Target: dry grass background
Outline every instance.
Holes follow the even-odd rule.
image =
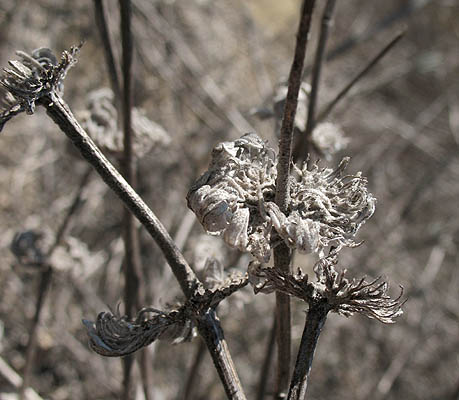
[[[385,276],[394,285],[403,284],[408,298],[404,315],[395,325],[386,326],[358,317],[348,319],[330,315],[318,347],[309,390],[310,399],[459,399],[459,154],[459,5],[455,0],[370,2],[362,0],[338,1],[328,46],[331,50],[348,38],[363,35],[404,3],[413,11],[324,65],[318,105],[325,105],[400,29],[407,28],[404,40],[358,84],[328,119],[342,126],[351,143],[341,155],[351,155],[350,171],[362,170],[378,200],[376,215],[358,233],[366,244],[356,249],[343,251],[341,261],[354,275]],[[249,112],[271,96],[277,81],[289,73],[297,22],[295,1],[136,1],[134,16],[135,51],[134,102],[170,133],[171,145],[154,149],[139,162],[139,192],[173,235],[191,221],[184,199],[190,185],[208,163],[211,148],[219,141],[233,139],[252,129],[275,146],[274,122],[256,120]],[[121,365],[118,359],[104,359],[89,350],[81,318],[94,316],[121,300],[123,287],[121,230],[122,206],[94,173],[85,191],[83,204],[53,262],[56,270],[37,334],[37,349],[31,385],[44,399],[116,399],[121,380]],[[0,300],[0,356],[18,373],[24,368],[24,352],[36,300],[38,274],[18,268],[9,248],[14,232],[35,229],[45,232],[45,240],[51,240],[74,194],[87,165],[69,152],[66,140],[40,109],[34,116],[21,116],[9,122],[0,136]],[[0,65],[4,66],[17,49],[28,51],[44,46],[60,51],[85,40],[79,62],[66,79],[65,98],[73,110],[83,110],[90,90],[109,85],[91,1],[0,1]],[[273,299],[264,295],[255,296],[249,290],[223,306],[222,325],[249,399],[255,396],[258,376],[270,330]],[[178,399],[198,343],[174,345],[163,343],[153,345],[155,399]],[[141,234],[147,301],[159,307],[176,300],[179,293],[159,250],[146,235]],[[186,238],[185,256],[199,271],[204,253],[215,252],[234,268],[245,268],[246,260],[224,248],[218,240],[205,239],[197,223]],[[196,399],[219,399],[225,397],[208,357],[200,372]],[[304,306],[295,303],[293,335],[294,344],[298,344],[304,320]],[[0,375],[0,400],[16,389]],[[117,36],[118,14],[115,2],[109,2],[112,29]],[[311,267],[312,259],[296,259],[305,268]],[[315,44],[319,22],[316,18],[311,40]],[[308,62],[312,61],[315,45],[309,47]]]

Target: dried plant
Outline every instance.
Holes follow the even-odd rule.
[[[64,52],[59,62],[49,49],[41,48],[30,54],[17,52],[20,60],[10,62],[0,81],[5,90],[0,117],[0,131],[9,119],[22,112],[33,114],[37,104],[46,108],[47,113],[78,149],[125,205],[125,239],[128,267],[125,268],[125,316],[119,312],[100,312],[95,321],[83,320],[91,349],[105,357],[126,357],[158,340],[168,341],[175,344],[190,341],[199,333],[208,348],[228,398],[242,400],[246,398],[227,345],[217,314],[220,303],[250,283],[256,293],[276,293],[276,317],[270,342],[278,341],[278,379],[275,397],[296,400],[304,398],[315,349],[328,313],[334,312],[348,317],[356,313],[389,324],[402,314],[402,291],[397,298],[390,298],[388,284],[379,278],[372,281],[347,277],[347,270],[337,267],[340,250],[358,246],[357,232],[375,211],[376,199],[367,189],[367,180],[360,171],[354,174],[345,173],[350,158],[343,158],[336,168],[319,167],[319,162],[293,163],[292,146],[294,131],[319,154],[327,159],[345,147],[348,141],[335,123],[320,123],[321,115],[316,118],[314,113],[320,69],[323,59],[328,25],[335,2],[330,0],[327,4],[314,68],[312,93],[302,79],[304,59],[315,1],[305,0],[301,12],[294,58],[287,84],[279,89],[273,107],[276,120],[281,122],[278,154],[256,133],[249,133],[236,140],[223,142],[214,147],[209,168],[191,187],[187,195],[188,205],[208,234],[222,237],[227,245],[251,256],[247,274],[237,273],[227,274],[221,260],[207,256],[202,279],[190,266],[158,218],[134,190],[136,173],[132,156],[142,157],[156,143],[168,144],[170,140],[164,130],[132,107],[131,88],[132,47],[130,2],[120,2],[123,51],[123,90],[117,79],[117,65],[109,65],[115,93],[123,95],[122,107],[115,103],[113,92],[106,89],[90,94],[87,112],[80,113],[80,122],[76,119],[63,99],[63,81],[68,71],[75,63],[80,46]],[[133,312],[144,299],[140,294],[142,277],[140,266],[135,266],[135,250],[139,245],[134,217],[143,225],[162,251],[183,292],[184,298],[179,305],[163,310],[148,306]],[[66,217],[53,246],[45,253],[37,245],[41,235],[31,231],[15,236],[10,249],[24,265],[45,265],[61,240],[68,222]],[[308,311],[294,371],[290,374],[290,297],[307,302]],[[319,257],[314,269],[315,281],[298,269],[292,273],[292,256],[294,251]],[[125,180],[101,152],[95,141],[105,150],[118,154],[122,151]],[[129,398],[131,358],[124,359],[124,397]],[[103,17],[103,3],[96,1],[99,17]],[[266,268],[273,251],[274,265]],[[123,121],[123,140],[120,125]],[[117,113],[122,108],[122,119]]]
[[[361,225],[373,214],[375,207],[375,199],[366,189],[366,180],[360,173],[345,176],[344,171],[349,161],[346,157],[335,170],[325,168],[320,170],[316,163],[310,169],[306,163],[301,169],[294,166],[294,173],[290,181],[288,215],[284,214],[274,202],[277,161],[274,150],[270,148],[256,135],[251,133],[233,142],[221,143],[214,148],[209,168],[192,187],[187,196],[189,206],[196,214],[201,223],[208,233],[222,235],[227,244],[245,252],[249,252],[261,262],[269,262],[271,250],[276,246],[280,238],[291,248],[304,253],[321,253],[329,245],[355,246],[354,237]]]

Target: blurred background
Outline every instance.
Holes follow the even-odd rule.
[[[395,296],[402,284],[407,300],[402,317],[393,326],[356,316],[348,318],[330,314],[320,339],[308,388],[309,399],[459,399],[459,3],[454,0],[417,0],[374,2],[362,0],[337,0],[327,47],[329,59],[323,66],[317,109],[321,110],[400,30],[407,30],[403,39],[340,102],[326,120],[340,127],[349,140],[348,147],[320,165],[335,167],[343,156],[351,155],[350,172],[362,171],[378,201],[375,215],[359,230],[360,248],[342,250],[340,264],[354,277],[383,277],[390,282]],[[134,104],[164,129],[138,161],[138,191],[183,248],[187,259],[199,274],[209,254],[223,261],[226,269],[246,270],[248,259],[225,247],[221,239],[207,236],[187,208],[185,197],[190,186],[206,168],[214,145],[254,130],[273,147],[278,146],[274,119],[261,120],[253,113],[258,107],[271,108],[278,83],[288,76],[293,54],[300,2],[291,0],[211,1],[133,0],[134,68]],[[69,146],[66,138],[39,108],[33,116],[21,115],[8,122],[0,136],[0,399],[13,399],[25,364],[25,353],[35,312],[42,271],[20,265],[9,249],[16,232],[39,231],[43,247],[52,242],[78,192],[81,202],[50,262],[54,270],[35,336],[36,352],[31,369],[30,386],[44,399],[117,399],[122,380],[121,360],[104,358],[90,351],[81,318],[94,319],[100,311],[115,307],[122,300],[123,280],[122,206],[96,174],[87,175],[88,167]],[[5,67],[19,49],[31,53],[35,48],[50,47],[57,55],[84,40],[79,61],[66,77],[64,98],[78,118],[85,118],[96,90],[110,85],[92,1],[0,0],[0,66]],[[248,398],[256,399],[260,372],[270,337],[274,296],[255,295],[248,287],[219,306],[224,332]],[[161,342],[150,346],[154,399],[180,399],[196,356],[204,353],[192,399],[223,399],[224,394],[210,358],[196,338],[193,342],[174,345]],[[145,303],[163,308],[180,300],[180,292],[155,242],[140,228]],[[312,65],[324,2],[317,2],[305,65]],[[119,2],[106,2],[109,25],[119,60]],[[293,343],[295,352],[303,329],[305,305],[293,300]],[[316,260],[312,257],[298,257],[294,263],[308,271]],[[267,399],[275,383],[273,366],[266,388]]]

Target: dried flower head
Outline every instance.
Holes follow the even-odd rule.
[[[87,109],[79,113],[79,119],[83,128],[87,131],[96,144],[104,151],[110,153],[115,156],[121,156],[123,151],[123,135],[118,125],[118,113],[114,103],[114,95],[111,89],[107,88],[103,88],[91,92],[88,96],[88,100]],[[158,124],[146,117],[143,110],[136,108],[132,108],[132,121],[134,137],[134,152],[137,157],[141,158],[153,148],[159,145],[166,145],[170,143],[170,138],[166,131]]]
[[[271,250],[280,240],[284,240],[290,247],[305,253],[315,252],[322,254],[326,246],[355,246],[354,237],[361,225],[373,214],[375,207],[375,199],[366,189],[367,180],[358,173],[354,175],[343,175],[349,159],[344,159],[336,170],[328,169],[321,169],[316,165],[309,169],[305,164],[301,170],[295,166],[290,185],[290,202],[288,206],[288,215],[284,214],[274,202],[277,159],[274,152],[256,134],[250,133],[233,142],[222,143],[214,148],[209,168],[192,187],[187,195],[188,205],[194,212],[208,233],[217,235],[221,234],[228,245],[250,253],[261,262],[269,261]]]
[[[248,284],[248,279],[246,275],[235,274],[220,282],[211,284],[212,288],[199,287],[191,298],[182,305],[170,311],[165,312],[152,308],[144,308],[137,315],[135,319],[131,320],[117,313],[103,312],[99,314],[95,322],[83,320],[84,325],[86,326],[91,348],[98,353],[105,356],[122,356],[130,354],[150,344],[156,340],[165,340],[175,343],[191,340],[195,335],[196,320],[206,317],[209,311],[215,309],[221,301]]]
[[[397,298],[393,299],[388,295],[388,284],[379,278],[367,283],[364,278],[359,280],[346,278],[346,270],[337,271],[335,267],[337,263],[336,252],[332,252],[330,255],[319,260],[314,269],[318,281],[310,281],[308,276],[299,269],[293,274],[282,271],[276,268],[263,268],[258,262],[253,262],[249,269],[249,279],[255,292],[270,293],[274,291],[280,291],[303,300],[309,304],[321,303],[326,310],[335,312],[348,317],[355,313],[359,313],[369,318],[373,318],[383,323],[394,323],[396,318],[403,313],[401,308],[404,303],[401,299],[403,289]]]
[[[349,140],[344,134],[343,130],[336,124],[328,122],[324,122],[317,125],[312,132],[311,137],[311,141],[314,148],[320,156],[330,160],[333,155],[347,147]]]
[[[115,315],[108,312],[103,312],[99,314],[95,323],[87,320],[82,320],[86,327],[89,338],[90,347],[96,352],[104,356],[116,357],[130,354],[150,344],[156,340],[162,338],[173,341],[183,339],[191,335],[192,328],[187,330],[185,327],[191,327],[191,322],[185,314],[183,310],[174,310],[167,313],[151,308],[145,308],[140,311],[135,319],[131,321],[125,316]]]
[[[42,247],[42,243],[43,234],[40,232],[29,230],[30,231],[19,232],[14,235],[10,248],[11,251],[15,256],[21,265],[28,266],[42,266],[45,261],[45,253]]]
[[[77,55],[81,46],[72,47],[70,51],[63,51],[61,59],[59,63],[50,49],[44,48],[37,49],[30,55],[21,51],[15,52],[20,58],[20,60],[9,61],[9,68],[4,68],[4,73],[0,80],[0,83],[9,93],[7,101],[4,101],[8,106],[0,112],[0,132],[5,123],[15,115],[24,111],[28,114],[33,114],[35,107],[37,101],[53,92],[60,95],[63,91],[63,81],[69,68],[71,68],[77,61]]]

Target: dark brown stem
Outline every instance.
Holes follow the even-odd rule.
[[[192,400],[195,396],[196,390],[198,385],[196,381],[201,367],[203,365],[202,362],[204,359],[206,347],[204,342],[201,340],[199,340],[195,356],[191,366],[189,372],[185,386],[184,392],[179,397],[179,399],[188,400]]]
[[[136,169],[134,163],[132,121],[132,94],[131,90],[132,84],[132,63],[133,59],[131,25],[131,4],[129,0],[119,0],[120,16],[120,24],[122,48],[122,66],[123,86],[122,99],[123,143],[123,157],[122,168],[123,174],[127,182],[134,188],[136,187]],[[134,217],[128,209],[124,209],[124,236],[125,254],[123,267],[125,279],[124,298],[126,315],[130,318],[134,315],[135,311],[141,308],[142,299],[140,282],[142,274],[138,236]],[[124,384],[123,399],[129,400],[132,396],[130,389],[134,384],[131,371],[133,364],[133,356],[128,356],[123,359],[124,375]],[[146,353],[144,357],[149,357]]]
[[[326,304],[322,303],[310,305],[310,308],[307,314],[306,322],[301,340],[296,362],[290,387],[288,396],[288,400],[304,400],[306,391],[308,379],[315,351],[322,328],[326,320],[327,314],[329,310]]]
[[[364,68],[347,84],[327,106],[324,110],[321,111],[316,120],[316,123],[323,121],[329,114],[334,108],[337,104],[349,91],[354,85],[376,65],[398,42],[403,36],[405,32],[401,32],[394,37]]]
[[[302,7],[293,62],[291,68],[288,81],[288,88],[280,134],[276,189],[275,200],[281,211],[287,214],[289,199],[289,179],[292,150],[292,138],[300,85],[302,80],[303,67],[311,21],[315,0],[304,0]],[[276,293],[276,301],[278,360],[277,398],[283,398],[288,388],[290,371],[291,347],[290,316],[290,299],[286,294]],[[275,267],[285,271],[290,271],[291,253],[286,244],[282,243],[274,251],[274,259]]]
[[[104,52],[110,80],[116,103],[117,101],[118,103],[121,95],[121,88],[118,69],[114,54],[112,40],[109,31],[106,13],[103,0],[94,0],[94,6],[96,23],[98,28],[103,45]]]
[[[131,211],[145,228],[161,249],[183,291],[187,297],[191,297],[199,283],[194,273],[162,224],[151,210],[102,153],[79,124],[63,100],[52,92],[48,98],[43,98],[41,102],[45,107],[49,116],[60,128],[80,151],[82,156],[93,166],[105,182]]]
[[[264,400],[266,392],[272,360],[274,352],[277,324],[276,325],[277,318],[274,316],[270,334],[267,344],[265,355],[261,369],[256,398],[258,400]]]
[[[42,98],[40,103],[45,107],[49,116],[61,129],[78,149],[83,157],[93,166],[105,182],[115,193],[129,210],[133,213],[161,249],[184,293],[187,298],[191,298],[201,284],[164,227],[154,214],[145,203],[101,152],[79,124],[63,100],[53,92],[48,97]],[[226,392],[232,395],[229,399],[245,399],[245,397],[230,354],[223,336],[222,330],[214,314],[212,317],[200,322],[198,327],[201,335],[205,336],[205,341],[218,371]]]
[[[213,309],[209,309],[203,317],[198,320],[198,330],[205,342],[212,358],[216,369],[224,386],[227,397],[232,400],[246,400],[246,397],[244,393],[232,359],[229,357],[229,353],[226,341],[219,321]]]
[[[321,28],[316,52],[312,71],[311,86],[311,92],[309,98],[307,120],[305,130],[301,135],[293,151],[293,157],[295,161],[300,159],[303,160],[306,158],[309,151],[308,146],[308,140],[315,125],[315,112],[319,90],[320,76],[324,58],[329,29],[336,2],[336,0],[327,0],[324,12],[322,17]]]
[[[40,319],[40,317],[52,277],[52,267],[48,265],[44,265],[43,268],[46,268],[41,272],[40,283],[38,289],[36,308],[34,317],[30,328],[25,357],[25,362],[22,385],[19,392],[19,396],[20,400],[25,400],[25,391],[29,385],[31,371],[33,364],[33,360],[36,348],[36,342],[37,330]]]

